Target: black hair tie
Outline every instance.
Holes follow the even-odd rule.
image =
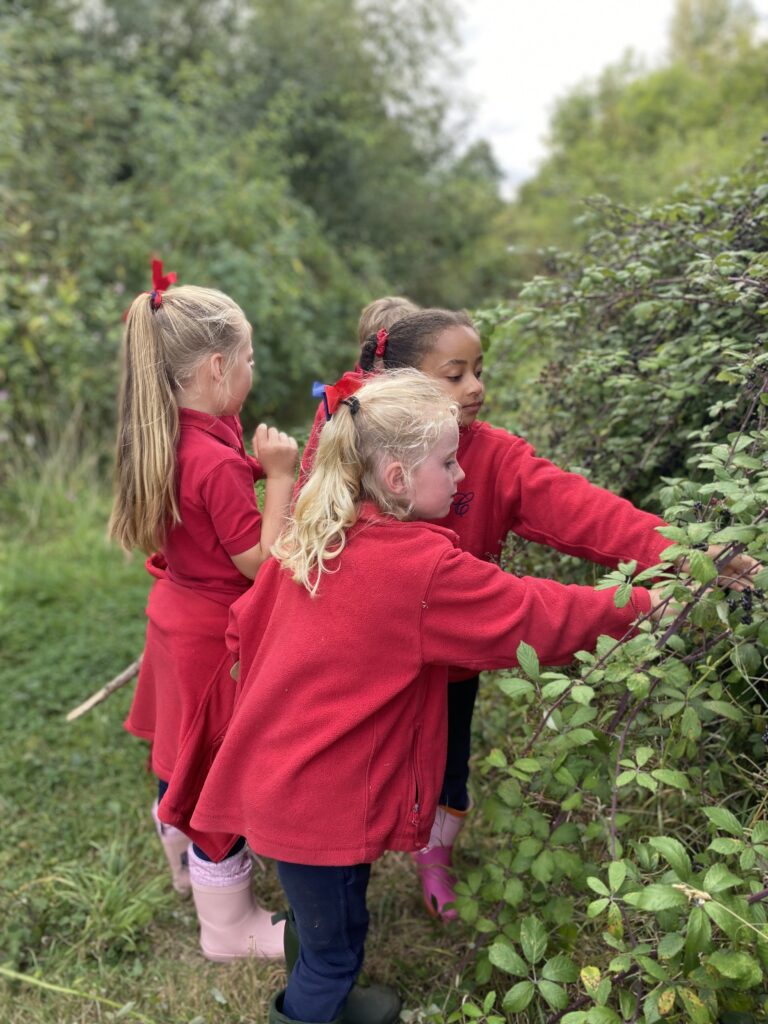
[[[359,411],[360,407],[360,403],[356,396],[351,396],[348,398],[342,400],[340,404],[343,404],[349,407],[352,416],[356,415]]]

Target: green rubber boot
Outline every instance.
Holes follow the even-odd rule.
[[[401,1000],[395,991],[390,987],[378,984],[365,984],[358,981],[351,990],[339,1019],[339,1024],[393,1024],[398,1020],[401,1007]],[[272,922],[285,919],[284,946],[287,972],[289,976],[299,956],[299,939],[293,912],[289,910],[284,913],[273,915]],[[289,1018],[276,1018],[275,1021],[283,1021]],[[270,1015],[270,1024],[273,1019]]]
[[[279,1007],[281,1008],[285,989],[274,996],[270,1004],[268,1020],[269,1024],[312,1024],[312,1022],[298,1022],[284,1015]],[[341,1024],[341,1018],[339,1018],[331,1024]]]

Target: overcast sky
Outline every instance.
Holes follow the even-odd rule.
[[[506,194],[512,194],[516,185],[532,174],[544,153],[544,138],[553,101],[578,83],[597,75],[609,64],[617,62],[630,47],[651,67],[663,59],[675,0],[534,0],[460,0],[465,79],[469,91],[477,101],[472,135],[489,139],[506,177]],[[768,0],[753,0],[752,6],[758,13],[762,35],[768,28]]]

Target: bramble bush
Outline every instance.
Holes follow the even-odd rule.
[[[520,671],[496,675],[497,694],[485,732],[510,738],[482,760],[483,814],[499,837],[497,853],[460,883],[459,915],[476,930],[475,993],[448,1020],[541,1021],[550,1024],[619,1024],[624,1021],[745,1024],[767,1018],[768,797],[765,788],[767,741],[768,569],[759,573],[754,590],[735,591],[716,586],[717,569],[742,550],[768,565],[768,227],[763,160],[732,180],[717,180],[700,196],[683,189],[671,202],[634,211],[604,202],[593,204],[594,231],[583,252],[551,255],[555,272],[530,283],[513,305],[480,316],[489,345],[498,416],[518,432],[523,423],[544,454],[563,465],[587,467],[590,478],[658,509],[666,519],[669,563],[635,578],[665,588],[674,609],[662,624],[642,623],[636,636],[622,643],[604,638],[568,670],[542,671],[533,648],[520,646]],[[540,550],[515,553],[515,568],[564,575]],[[616,603],[628,600],[633,563],[606,575],[603,585],[619,585]],[[536,382],[523,387],[515,355],[528,365],[537,344],[542,370]],[[688,559],[690,575],[683,578],[672,563]],[[707,545],[723,546],[714,562]]]

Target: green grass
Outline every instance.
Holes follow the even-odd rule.
[[[55,459],[16,467],[2,496],[2,522],[10,524],[0,536],[0,693],[3,709],[0,731],[0,784],[3,838],[0,856],[0,976],[0,1020],[5,1024],[83,1024],[141,1020],[155,1024],[254,1024],[265,1020],[269,997],[285,982],[281,964],[246,963],[211,965],[199,953],[193,907],[174,894],[149,813],[155,782],[147,767],[148,747],[122,730],[133,690],[130,684],[77,721],[66,723],[65,714],[136,657],[143,644],[145,598],[150,584],[140,557],[128,561],[104,537],[109,501],[97,459],[62,453]],[[422,1007],[456,1005],[455,972],[474,933],[463,925],[448,929],[430,919],[422,909],[411,864],[405,855],[388,855],[375,865],[370,891],[371,927],[366,966],[369,975],[398,987],[415,1023]],[[283,902],[274,868],[270,864],[257,889],[264,904],[278,909]]]

